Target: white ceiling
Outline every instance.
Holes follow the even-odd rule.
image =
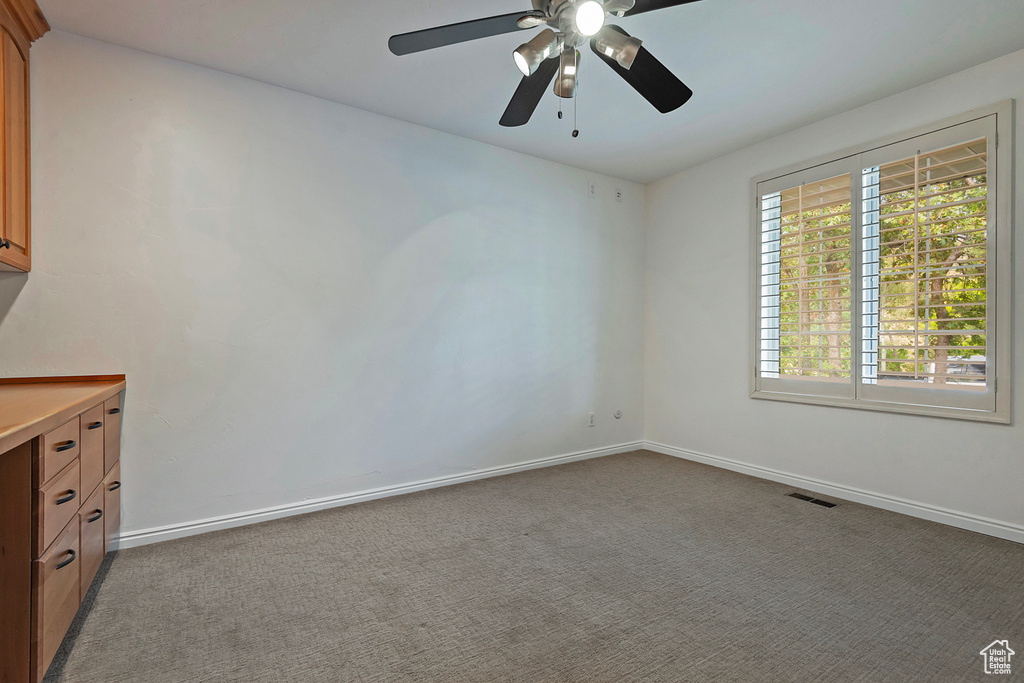
[[[571,139],[572,115],[556,119],[557,98],[547,93],[529,125],[503,129],[497,122],[520,79],[510,52],[536,31],[523,31],[401,57],[390,54],[386,41],[391,34],[529,8],[529,0],[82,0],[38,0],[54,28],[240,75],[509,149],[638,182],[648,182],[782,132],[1024,48],[1024,0],[711,0],[615,20],[696,92],[684,108],[663,116],[585,48],[580,73],[579,138]]]

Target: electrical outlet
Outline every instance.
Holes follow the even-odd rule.
[[[596,183],[592,181],[588,181],[588,198],[596,198]]]
[[[589,412],[589,418],[588,427],[594,427],[595,425],[595,413],[591,412],[590,414]]]
[[[616,202],[621,203],[622,201],[622,191],[620,188],[616,188]]]

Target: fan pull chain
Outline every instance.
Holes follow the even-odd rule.
[[[577,125],[577,104],[579,88],[579,79],[578,60],[579,52],[574,49],[574,65],[576,69],[574,76],[575,82],[575,91],[573,99],[574,107],[574,129],[571,136],[574,138],[578,137],[579,131]]]
[[[574,118],[574,129],[572,132],[572,137],[574,138],[578,137],[579,133],[577,126],[577,108],[578,86],[578,81],[577,84],[577,88],[576,97],[574,97],[574,113],[573,111]]]

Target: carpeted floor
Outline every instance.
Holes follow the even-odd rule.
[[[481,681],[965,681],[986,679],[979,651],[997,637],[1024,654],[1024,546],[852,503],[829,509],[788,497],[790,487],[643,451],[484,480],[123,551],[105,565],[103,584],[93,591],[47,680],[81,683],[199,681]],[[1023,654],[1013,664],[1016,676],[1024,676]]]

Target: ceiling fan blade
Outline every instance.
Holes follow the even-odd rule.
[[[635,0],[634,6],[629,10],[625,11],[622,16],[631,16],[642,13],[691,3],[700,0]]]
[[[559,54],[554,57],[546,59],[531,76],[523,78],[506,108],[499,122],[501,126],[511,127],[524,125],[529,121],[539,102],[558,70],[559,64]]]
[[[682,106],[691,98],[694,93],[641,45],[637,54],[628,70],[619,65],[615,60],[596,49],[596,37],[590,43],[592,51],[662,113],[668,113]],[[613,30],[627,36],[629,35],[616,25],[608,25],[602,30]]]
[[[481,38],[522,30],[518,22],[525,17],[545,17],[545,13],[535,10],[519,12],[473,20],[410,32],[391,36],[387,44],[394,55],[403,55]]]

